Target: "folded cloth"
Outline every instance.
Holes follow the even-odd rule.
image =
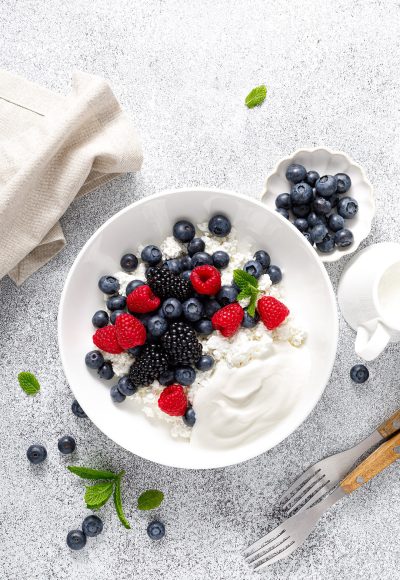
[[[73,73],[71,94],[65,97],[5,71],[0,71],[0,279],[7,274],[19,285],[31,274],[47,262],[65,246],[65,239],[58,221],[76,196],[86,193],[122,173],[140,170],[142,162],[142,153],[139,139],[132,121],[122,110],[106,81],[98,77],[80,72]]]

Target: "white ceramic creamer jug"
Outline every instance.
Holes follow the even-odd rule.
[[[359,253],[347,264],[340,281],[338,291],[338,299],[340,308],[345,319],[352,328],[357,331],[355,350],[358,355],[368,361],[375,359],[384,349],[389,342],[400,342],[400,244],[388,242],[384,242],[370,246]]]

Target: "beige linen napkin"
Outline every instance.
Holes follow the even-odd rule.
[[[90,191],[121,173],[140,170],[142,162],[142,153],[139,139],[132,121],[123,111],[107,83],[101,78],[80,72],[73,73],[71,94],[64,97],[6,71],[0,71],[0,279],[7,274],[19,285],[31,274],[47,262],[65,246],[65,239],[58,221],[76,196]]]

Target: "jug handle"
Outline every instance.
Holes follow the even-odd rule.
[[[391,335],[384,325],[378,320],[376,327],[372,333],[364,326],[359,326],[357,330],[357,335],[355,343],[355,352],[366,361],[372,361],[382,352],[389,342]]]

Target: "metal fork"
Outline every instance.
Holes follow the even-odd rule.
[[[298,548],[307,538],[315,526],[321,515],[335,503],[360,487],[379,473],[400,457],[400,432],[384,443],[342,480],[337,488],[329,495],[321,501],[308,509],[289,518],[269,533],[248,547],[244,552],[248,563],[256,570],[260,570],[288,556]]]
[[[302,507],[296,511],[298,513],[309,507],[336,487],[338,483],[342,480],[359,458],[363,455],[370,449],[400,429],[400,408],[390,418],[385,421],[371,434],[357,445],[349,449],[326,458],[313,465],[304,472],[286,491],[281,497],[279,501],[281,509],[287,514],[292,514],[300,506]]]

